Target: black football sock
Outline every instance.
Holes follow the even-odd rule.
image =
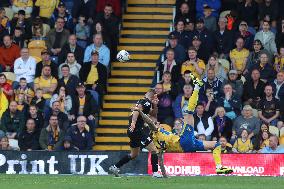
[[[130,161],[132,159],[129,153],[128,155],[124,156],[119,162],[114,165],[118,168],[119,168]]]
[[[151,156],[152,171],[153,172],[157,172],[158,170],[158,155],[156,153],[152,153]]]

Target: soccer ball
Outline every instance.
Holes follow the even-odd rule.
[[[126,50],[122,50],[118,52],[117,56],[117,60],[120,62],[125,62],[129,60],[130,60],[130,56],[129,52],[126,51]]]

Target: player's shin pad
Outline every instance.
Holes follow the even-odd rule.
[[[161,152],[159,152],[158,156],[159,160],[159,164],[162,174],[164,178],[168,178],[168,176],[167,176],[164,164],[164,154],[161,150]]]
[[[140,110],[138,110],[143,119],[148,125],[151,130],[156,131],[157,131],[157,128],[154,122],[150,117],[145,114]]]

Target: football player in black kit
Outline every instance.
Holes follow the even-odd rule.
[[[131,153],[123,157],[120,161],[110,167],[109,170],[112,173],[117,177],[119,172],[120,167],[127,163],[131,160],[135,159],[139,154],[140,150],[145,147],[151,154],[151,161],[153,173],[153,177],[157,178],[164,177],[158,173],[158,154],[159,152],[153,142],[150,136],[150,131],[148,127],[144,127],[144,121],[143,119],[137,110],[133,110],[129,120],[129,127],[127,131],[128,136],[130,139],[130,145]],[[143,113],[155,116],[157,113],[157,108],[158,100],[156,96],[153,91],[150,91],[145,94],[145,97],[137,102],[136,106],[142,108]]]

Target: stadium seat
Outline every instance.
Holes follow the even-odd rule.
[[[279,143],[280,145],[284,145],[284,135],[279,138]]]
[[[14,14],[11,8],[7,7],[3,8],[5,9],[6,15],[9,19],[10,20],[12,20],[14,15]]]
[[[270,133],[279,137],[279,129],[277,127],[273,126],[269,126],[269,131]]]
[[[14,80],[15,82],[16,76],[13,72],[3,72],[1,73],[5,74],[6,77],[9,83],[12,83]]]
[[[46,49],[45,41],[43,40],[35,40],[31,41],[28,45],[29,52],[30,56],[33,56],[36,60],[37,62],[41,61],[41,54],[42,50]]]
[[[284,128],[283,126],[280,130],[280,135],[281,137],[284,136]]]

